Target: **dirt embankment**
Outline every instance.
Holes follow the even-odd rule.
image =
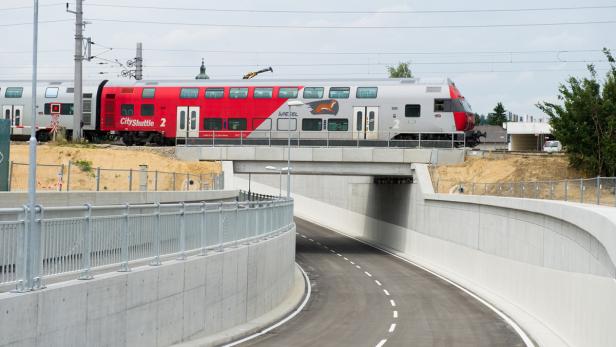
[[[68,183],[68,164],[71,160],[70,190],[96,190],[96,176],[97,168],[101,168],[99,184],[99,189],[111,191],[137,190],[139,184],[138,169],[141,164],[148,165],[148,189],[154,189],[156,184],[158,190],[183,189],[186,185],[186,173],[190,174],[189,181],[193,181],[192,189],[196,189],[200,184],[200,176],[205,185],[212,185],[213,176],[221,172],[220,163],[206,162],[188,162],[175,159],[173,155],[173,148],[122,147],[104,146],[59,146],[43,144],[37,147],[37,163],[54,166],[39,166],[37,170],[37,178],[39,189],[44,189],[56,190],[59,179],[58,174],[61,170],[61,165],[64,165],[62,183],[65,190]],[[11,185],[12,190],[25,190],[27,186],[27,166],[14,164]],[[11,160],[15,163],[29,163],[28,144],[14,143],[11,146]],[[129,187],[130,169],[133,170],[132,187]],[[155,170],[159,172],[157,180],[154,174]],[[179,173],[173,178],[172,172]]]
[[[585,177],[582,173],[570,167],[566,156],[558,155],[531,155],[509,154],[489,154],[485,157],[468,157],[463,164],[437,166],[432,170],[433,181],[449,182],[486,183],[494,183],[530,181],[560,180]]]

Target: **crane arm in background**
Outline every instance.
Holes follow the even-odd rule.
[[[243,76],[243,79],[251,79],[262,73],[267,72],[269,72],[268,71],[273,73],[273,71],[272,67],[267,67],[269,68],[264,69],[254,72],[250,72]]]

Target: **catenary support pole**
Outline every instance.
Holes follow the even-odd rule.
[[[83,61],[83,30],[84,26],[83,19],[83,0],[75,0],[76,8],[75,13],[76,17],[75,28],[75,53],[74,60],[75,64],[74,75],[74,104],[73,127],[73,133],[72,138],[74,142],[79,142],[81,139],[82,104],[83,92],[83,71],[82,67]]]

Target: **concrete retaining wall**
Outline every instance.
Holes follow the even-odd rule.
[[[214,190],[210,191],[186,191],[164,192],[41,192],[37,193],[37,202],[44,206],[79,206],[88,203],[95,205],[112,205],[128,203],[144,203],[165,202],[188,201],[212,201],[233,199],[238,195],[238,191],[228,190]],[[0,192],[0,208],[9,208],[20,207],[27,203],[28,197],[26,192]]]
[[[276,307],[286,296],[293,284],[295,265],[295,229],[276,237],[222,252],[209,252],[207,256],[192,257],[185,261],[166,262],[162,266],[134,268],[130,273],[108,273],[87,281],[76,280],[52,285],[43,290],[25,294],[0,293],[0,346],[167,346],[194,338],[219,332],[254,319]]]
[[[351,177],[331,176],[323,177],[295,176],[293,185],[296,215],[329,228],[361,239],[391,251],[434,271],[464,286],[498,307],[520,324],[540,346],[616,346],[616,333],[612,326],[616,319],[616,283],[614,279],[616,252],[616,209],[589,205],[521,199],[434,194],[427,168],[417,164],[414,168],[415,183],[411,185],[374,185],[370,177]],[[275,176],[252,176],[252,191],[276,193],[278,184]],[[228,178],[238,188],[247,189],[247,181],[241,176]]]

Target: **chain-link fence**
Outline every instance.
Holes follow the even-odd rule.
[[[601,205],[616,207],[616,177],[598,177],[594,178],[545,181],[506,182],[492,183],[466,182],[441,180],[439,179],[433,182],[435,191],[439,193],[450,193],[474,195],[487,195],[511,197],[541,199],[558,200]]]
[[[30,211],[27,207],[14,209],[0,209],[0,286],[16,288],[19,292],[41,288],[46,277],[73,273],[81,279],[91,279],[94,270],[127,271],[135,261],[144,261],[157,266],[166,258],[184,259],[188,255],[204,255],[211,249],[221,250],[225,247],[236,247],[240,244],[290,230],[293,224],[293,201],[285,199],[262,200],[267,196],[252,196],[253,200],[242,201],[246,194],[235,202],[115,205],[110,206],[50,207],[37,206],[36,211]],[[35,213],[35,224],[30,226],[30,213]]]
[[[69,161],[67,165],[60,164],[56,165],[42,164],[37,164],[37,190],[44,191],[185,191],[210,190],[223,189],[224,184],[222,173],[213,173],[203,174],[157,171],[148,170],[144,168],[128,169],[109,169],[90,166],[86,163]],[[11,162],[9,174],[9,191],[27,191],[28,164]]]

